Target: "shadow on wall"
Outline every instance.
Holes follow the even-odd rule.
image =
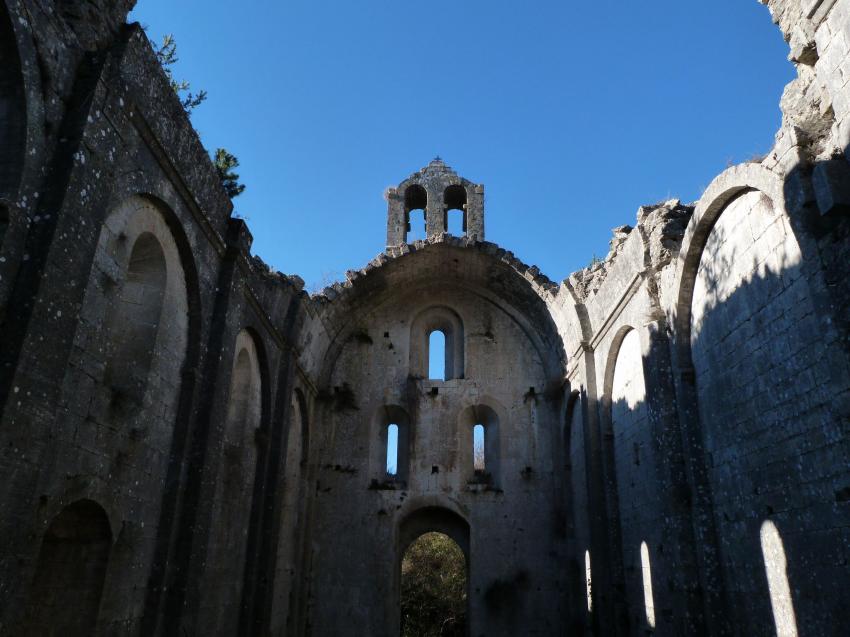
[[[845,588],[839,584],[850,577],[846,536],[850,503],[850,454],[847,419],[834,393],[846,379],[836,370],[845,364],[837,336],[824,329],[824,308],[818,304],[817,286],[787,216],[762,192],[752,189],[742,191],[723,207],[705,240],[696,274],[690,308],[690,354],[707,478],[713,502],[725,611],[736,634],[837,635],[848,618]],[[675,581],[674,565],[665,565],[662,548],[649,537],[636,537],[623,527],[621,552],[625,601],[631,620],[660,634],[675,634],[666,595]],[[630,500],[644,493],[640,480],[652,484],[663,456],[659,448],[660,430],[642,438],[654,446],[656,460],[648,464],[637,446],[625,469],[622,458],[608,462],[621,507],[609,507],[609,514],[620,516],[614,522],[628,526],[629,520],[621,515],[623,492]],[[644,418],[645,401],[628,391],[613,402],[614,435],[628,435],[627,427],[653,427],[653,420]],[[663,510],[666,504],[648,494],[645,504]],[[656,362],[642,351],[643,369],[652,369]],[[577,559],[588,547],[577,546]]]
[[[758,634],[771,625],[778,635],[834,635],[846,614],[846,600],[837,584],[850,576],[846,556],[846,530],[848,513],[839,496],[850,482],[846,423],[834,398],[840,383],[840,344],[827,327],[828,310],[818,304],[817,278],[812,273],[815,254],[804,260],[807,233],[792,227],[790,217],[762,192],[750,189],[740,193],[724,207],[706,239],[695,278],[690,308],[690,349],[700,429],[718,539],[720,565],[733,627]]]

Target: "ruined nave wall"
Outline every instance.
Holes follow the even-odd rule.
[[[635,227],[617,227],[607,259],[565,280],[553,309],[561,334],[581,340],[565,347],[574,355],[567,371],[573,390],[590,402],[592,425],[570,435],[585,445],[589,518],[585,532],[578,528],[572,564],[584,564],[584,550],[591,552],[597,600],[608,615],[587,618],[602,624],[612,616],[623,630],[653,629],[661,634],[681,634],[694,617],[707,617],[713,631],[835,634],[846,618],[846,597],[835,583],[848,577],[848,425],[850,421],[848,347],[848,193],[847,132],[848,2],[768,2],[790,45],[799,77],[787,87],[782,100],[783,122],[772,151],[761,161],[730,168],[717,178],[692,207],[670,202],[640,209]],[[594,542],[594,531],[606,533],[606,542]],[[647,562],[652,595],[647,599]]]

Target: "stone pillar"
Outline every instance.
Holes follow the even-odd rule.
[[[386,198],[388,205],[387,228],[387,248],[400,245],[406,242],[406,237],[408,229],[408,224],[404,208],[403,198],[396,188],[389,188],[386,193]]]
[[[447,232],[445,215],[443,203],[443,190],[439,188],[435,190],[433,186],[427,188],[426,227],[426,232],[427,240]]]
[[[467,186],[466,227],[466,236],[475,241],[484,241],[485,237],[484,230],[484,185]]]

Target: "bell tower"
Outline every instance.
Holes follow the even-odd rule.
[[[410,229],[410,211],[424,210],[426,235],[428,239],[448,232],[448,216],[450,210],[460,210],[463,215],[463,235],[475,241],[484,241],[484,186],[464,179],[437,157],[424,168],[413,174],[396,187],[388,189],[386,197],[388,203],[387,248],[406,243]]]

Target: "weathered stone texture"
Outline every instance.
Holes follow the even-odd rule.
[[[850,620],[850,381],[850,0],[767,0],[799,74],[782,96],[783,123],[769,156],[725,170],[692,206],[674,200],[639,208],[634,225],[616,227],[608,256],[558,284],[484,237],[484,187],[462,178],[438,158],[388,192],[387,251],[311,298],[299,277],[279,275],[250,253],[252,237],[219,184],[217,174],[138,25],[124,25],[131,0],[63,2],[10,0],[0,3],[0,316],[0,635],[399,634],[400,558],[419,533],[436,530],[449,534],[467,555],[470,635],[637,634],[841,635]],[[429,335],[438,329],[447,337],[446,379],[428,379]],[[427,239],[407,243],[409,212],[424,210]],[[386,472],[388,424],[398,426],[398,471]],[[474,469],[472,429],[485,427],[485,470]],[[447,233],[450,214],[464,215],[462,237]]]

